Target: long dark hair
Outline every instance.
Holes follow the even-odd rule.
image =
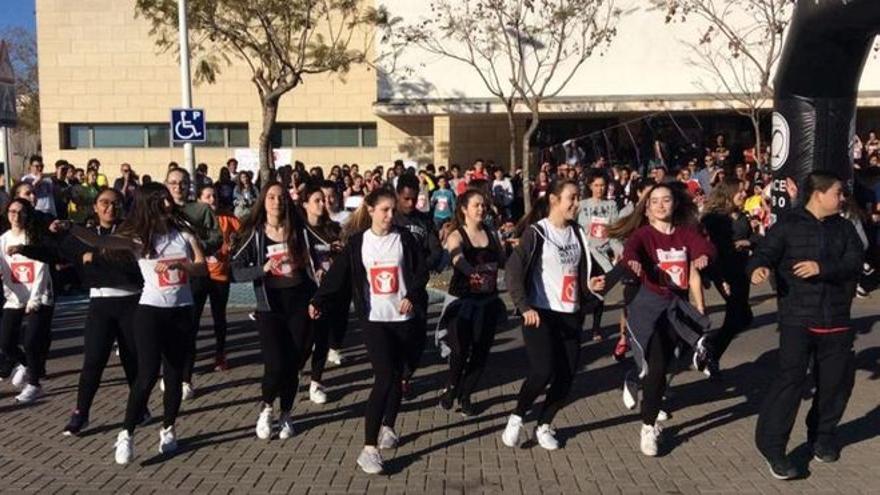
[[[576,182],[572,180],[564,178],[559,178],[554,180],[550,183],[545,195],[537,199],[533,205],[531,210],[520,220],[515,229],[515,236],[520,237],[527,228],[548,216],[550,207],[549,199],[551,195],[559,197],[567,186],[573,187],[578,191],[578,186]]]
[[[343,231],[343,240],[347,240],[352,236],[363,232],[370,228],[372,224],[372,220],[368,209],[376,206],[381,199],[390,199],[393,203],[398,199],[395,193],[392,189],[384,187],[380,187],[373,190],[365,196],[361,205],[352,215]]]
[[[282,200],[282,215],[281,222],[285,232],[289,256],[294,260],[294,264],[302,266],[306,259],[305,242],[301,235],[304,225],[301,215],[297,213],[289,194],[279,181],[269,181],[262,188],[256,202],[245,220],[241,230],[241,236],[237,238],[235,252],[254,235],[262,232],[267,221],[267,215],[265,204],[269,190],[274,187],[280,188]]]
[[[323,194],[324,181],[312,180],[308,181],[304,190],[298,210],[302,217],[303,223],[309,227],[312,231],[328,241],[333,241],[338,240],[341,234],[341,229],[338,224],[331,219],[326,207],[325,207],[318,220],[318,224],[314,226],[308,224],[308,215],[305,209],[305,203],[307,203],[313,194],[319,193]],[[325,198],[325,206],[326,204],[326,196]]]
[[[173,200],[167,188],[162,184],[152,182],[142,186],[135,197],[135,204],[129,215],[117,231],[117,234],[139,240],[142,244],[140,256],[155,255],[153,243],[155,236],[166,235],[175,230],[193,233],[181,212],[174,205]]]
[[[42,235],[42,231],[35,220],[35,208],[30,202],[22,198],[12,198],[8,204],[4,212],[2,224],[5,231],[11,229],[11,225],[8,219],[8,208],[14,204],[20,204],[22,208],[19,214],[19,219],[23,226],[25,232],[27,244],[36,244],[40,242]]]
[[[628,238],[634,231],[648,223],[646,212],[648,202],[652,193],[660,188],[667,189],[672,194],[673,202],[672,226],[696,225],[698,221],[698,209],[683,187],[677,187],[666,183],[654,184],[636,205],[632,214],[620,220],[609,228],[608,235],[613,238],[624,239]]]
[[[713,188],[703,207],[703,215],[712,213],[716,214],[731,215],[738,209],[734,202],[734,197],[740,192],[743,182],[735,177],[727,177]]]
[[[465,211],[471,198],[478,197],[482,197],[486,208],[486,214],[489,214],[490,204],[489,199],[481,189],[473,188],[469,188],[456,199],[456,204],[453,218],[450,225],[450,232],[454,231],[466,225],[465,215],[464,211]]]

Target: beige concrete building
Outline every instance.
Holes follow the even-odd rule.
[[[98,157],[111,177],[121,161],[131,162],[139,173],[162,174],[169,160],[183,161],[182,149],[169,143],[169,110],[180,105],[179,68],[173,53],[158,53],[145,21],[134,17],[134,0],[36,0],[42,116],[43,153],[49,164],[60,156],[82,166],[90,157]],[[479,156],[506,164],[508,160],[507,124],[502,107],[489,96],[466,66],[408,49],[401,62],[415,70],[402,81],[357,66],[342,80],[334,76],[311,77],[282,99],[275,145],[290,149],[292,160],[326,166],[343,163],[388,164],[399,158],[425,163],[467,163]],[[665,126],[674,129],[695,121],[704,134],[716,129],[700,120],[730,114],[723,104],[700,88],[698,69],[688,64],[681,41],[693,26],[666,27],[656,12],[634,10],[620,22],[617,39],[606,53],[590,61],[559,97],[546,103],[540,148],[576,134],[617,125],[617,138],[639,133],[638,125],[623,132],[620,123],[652,113],[673,118]],[[216,84],[194,86],[193,106],[205,109],[209,127],[209,144],[196,146],[196,161],[210,163],[212,172],[237,150],[256,148],[261,124],[260,106],[247,69],[240,63],[224,69]],[[863,79],[861,104],[866,106],[867,125],[880,127],[880,119],[872,108],[880,105],[880,63],[873,56]],[[412,20],[427,13],[428,2],[409,0],[380,0],[394,12]],[[615,138],[604,132],[595,148],[599,151]],[[524,113],[517,123],[520,134],[528,121]],[[613,144],[604,150],[613,154]]]

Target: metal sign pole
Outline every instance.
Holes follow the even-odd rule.
[[[178,0],[179,42],[181,87],[182,97],[182,106],[187,109],[192,108],[191,80],[190,65],[190,53],[188,39],[188,28],[186,8],[187,4],[186,0]],[[192,143],[186,142],[183,147],[185,168],[192,177],[194,173],[194,165],[195,161],[194,150]]]

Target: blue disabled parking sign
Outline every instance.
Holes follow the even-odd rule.
[[[172,109],[171,114],[171,129],[174,142],[204,143],[207,139],[205,113],[203,109],[180,109]]]

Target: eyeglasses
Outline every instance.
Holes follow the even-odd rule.
[[[116,201],[104,199],[99,199],[98,201],[97,199],[97,204],[103,206],[108,206],[112,205],[116,207],[120,207],[121,206],[121,202],[120,201]]]

